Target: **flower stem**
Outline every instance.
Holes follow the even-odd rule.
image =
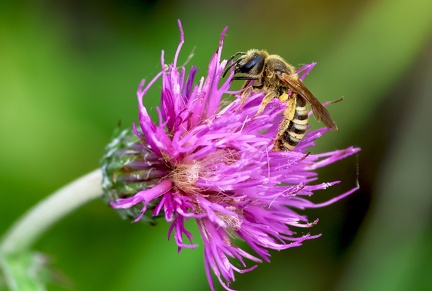
[[[33,207],[16,222],[3,237],[0,243],[0,254],[13,254],[25,250],[30,247],[43,232],[60,219],[75,209],[91,200],[102,196],[102,187],[101,189],[102,175],[101,170],[98,169],[81,177],[60,189]]]

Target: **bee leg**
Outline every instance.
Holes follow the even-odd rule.
[[[294,118],[295,111],[297,104],[297,99],[295,98],[288,98],[286,102],[286,108],[283,113],[285,119],[289,120],[293,120]]]
[[[344,100],[344,97],[341,97],[340,99],[329,101],[322,104],[323,106],[327,106],[328,105],[337,103]]]
[[[257,112],[255,116],[254,115],[254,119],[257,115],[258,116],[262,113],[269,102],[273,99],[277,97],[277,95],[273,92],[268,92],[263,99]]]
[[[252,86],[248,86],[246,87],[245,87],[241,95],[241,105],[242,107],[245,103],[247,98],[250,94],[253,89],[253,87]]]

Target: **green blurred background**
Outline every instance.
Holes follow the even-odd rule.
[[[305,82],[321,101],[335,100],[344,95],[345,101],[328,107],[340,130],[322,137],[313,152],[327,151],[352,145],[362,147],[360,154],[320,171],[321,181],[343,179],[341,185],[315,195],[314,201],[324,201],[360,183],[362,189],[344,200],[326,208],[306,211],[310,219],[320,218],[320,223],[310,231],[324,234],[321,238],[306,242],[303,247],[272,253],[272,262],[262,264],[253,272],[237,276],[233,289],[245,290],[432,290],[432,188],[430,119],[432,107],[432,4],[431,0],[319,1],[180,1],[50,1],[16,2],[0,1],[0,158],[0,233],[4,231],[30,207],[64,184],[98,167],[103,150],[119,120],[125,128],[137,119],[136,89],[141,78],[151,79],[160,69],[160,50],[165,49],[167,61],[171,61],[179,40],[177,19],[182,19],[186,40],[180,59],[181,64],[195,47],[195,55],[190,63],[201,68],[200,75],[205,74],[209,58],[217,47],[220,32],[227,24],[229,28],[225,41],[224,57],[228,58],[232,53],[251,48],[262,48],[281,55],[296,66],[314,61],[319,63]],[[39,240],[34,249],[49,255],[61,283],[49,286],[48,290],[209,290],[203,265],[202,247],[177,253],[175,242],[166,240],[168,225],[161,220],[157,227],[124,221],[101,201],[93,201],[59,222]],[[158,101],[157,85],[152,93],[155,99],[146,101],[152,113]],[[191,223],[199,244],[198,233]]]

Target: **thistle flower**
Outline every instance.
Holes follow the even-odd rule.
[[[255,263],[270,260],[269,249],[280,250],[299,246],[306,240],[316,238],[321,235],[297,235],[293,228],[309,228],[319,220],[311,221],[297,212],[306,209],[326,206],[354,192],[356,188],[325,203],[315,204],[306,199],[315,191],[324,190],[340,181],[313,184],[317,177],[316,170],[358,152],[358,147],[319,154],[309,154],[308,148],[314,146],[314,141],[326,132],[326,128],[309,132],[294,150],[285,152],[272,151],[275,139],[285,106],[277,98],[267,105],[263,113],[254,118],[264,94],[252,92],[243,105],[240,91],[229,91],[233,72],[225,81],[220,80],[227,62],[221,59],[223,40],[226,28],[222,32],[218,49],[210,60],[207,76],[196,81],[197,68],[192,67],[187,74],[184,66],[178,67],[178,57],[185,38],[179,21],[181,39],[172,64],[165,64],[163,51],[161,60],[162,70],[145,88],[142,80],[137,93],[139,106],[139,124],[133,126],[134,136],[125,131],[108,146],[104,161],[104,187],[106,199],[126,217],[133,217],[134,221],[148,220],[161,215],[171,224],[169,236],[173,236],[179,249],[197,247],[192,241],[193,235],[185,228],[185,220],[196,219],[204,246],[204,263],[210,287],[214,291],[211,270],[226,290],[235,279],[235,272],[242,273],[250,271],[257,266],[247,267],[246,259]],[[161,106],[156,108],[159,120],[154,124],[142,102],[149,89],[160,76],[162,80]],[[242,240],[249,245],[255,254],[243,250],[235,243]],[[311,64],[298,71],[305,75],[313,68]],[[236,96],[233,102],[222,101],[223,96]],[[236,267],[235,261],[240,262],[243,268]],[[190,242],[183,242],[185,236]]]

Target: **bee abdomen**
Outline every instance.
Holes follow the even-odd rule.
[[[306,103],[302,98],[298,98],[293,119],[288,122],[283,122],[279,130],[279,137],[275,143],[275,150],[280,151],[293,150],[303,138],[306,132],[308,123],[308,112],[307,108]]]

